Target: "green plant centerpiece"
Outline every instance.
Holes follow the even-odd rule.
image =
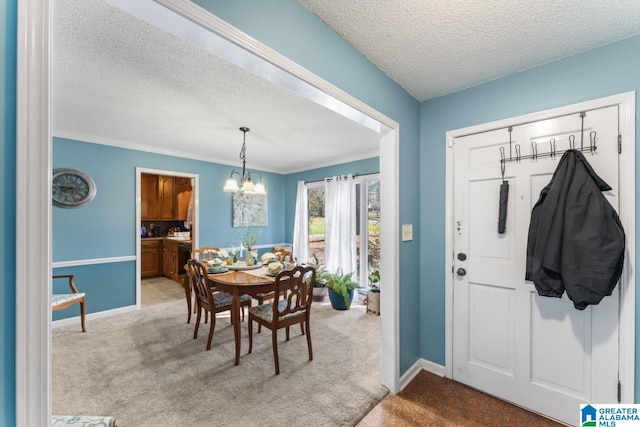
[[[260,230],[257,234],[252,231],[250,227],[247,226],[243,231],[238,234],[238,238],[241,243],[241,249],[244,248],[247,250],[245,258],[247,261],[251,258],[251,264],[256,261],[257,257],[257,251],[251,250],[258,240],[260,235]]]
[[[351,304],[354,290],[361,287],[359,284],[352,280],[353,273],[343,274],[340,269],[335,273],[327,273],[326,276],[327,281],[325,286],[329,289],[329,297],[333,308],[337,310],[348,310]]]

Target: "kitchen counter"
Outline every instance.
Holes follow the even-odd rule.
[[[190,244],[191,242],[191,238],[177,237],[170,236],[166,236],[164,239],[181,243],[186,243]]]
[[[170,236],[163,236],[161,237],[141,237],[142,242],[143,241],[160,240],[167,240],[179,242],[190,243],[192,242],[191,238],[176,237]]]

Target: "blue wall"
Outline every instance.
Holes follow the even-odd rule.
[[[240,0],[230,1],[196,0],[200,5],[364,102],[400,123],[400,223],[413,223],[420,238],[401,245],[400,312],[401,374],[419,357],[444,364],[444,138],[445,131],[640,88],[638,73],[640,58],[640,38],[636,37],[424,103],[420,105],[352,47],[294,0]],[[15,425],[15,308],[15,259],[13,249],[15,245],[15,134],[16,0],[0,0],[0,97],[3,107],[0,111],[0,135],[3,139],[0,160],[3,189],[0,193],[0,204],[4,234],[0,246],[0,275],[5,285],[0,287],[2,307],[0,366],[0,425]],[[108,230],[133,241],[135,223],[131,217],[124,229]],[[147,167],[174,169],[158,156],[158,166],[148,159]],[[76,257],[72,249],[54,248],[54,253]],[[104,250],[124,249],[125,253],[133,254],[132,246],[120,247],[115,243]],[[420,184],[414,184],[413,177],[420,175]],[[423,191],[425,197],[415,197]]]
[[[285,238],[287,242],[293,242],[293,232],[295,217],[295,209],[297,194],[297,185],[298,181],[310,182],[322,180],[328,177],[352,173],[357,175],[361,175],[373,173],[378,173],[380,169],[379,162],[379,157],[372,158],[325,167],[291,174],[285,175]]]
[[[93,177],[98,190],[96,197],[89,205],[75,209],[65,209],[54,207],[52,211],[53,243],[53,262],[128,256],[135,255],[135,241],[140,229],[135,220],[136,192],[136,167],[140,167],[199,174],[199,217],[196,226],[200,246],[239,246],[238,234],[243,229],[232,227],[232,194],[222,192],[222,187],[232,167],[218,164],[107,146],[60,138],[53,138],[53,168],[77,168]],[[54,274],[77,274],[76,283],[81,291],[87,293],[87,313],[135,305],[135,262],[117,262],[112,263],[60,269],[55,269]],[[284,240],[284,175],[260,172],[269,192],[269,208],[268,226],[253,228],[261,231],[258,244],[279,243]],[[54,320],[70,317],[77,315],[77,310],[64,310],[54,313]]]
[[[420,104],[322,21],[295,0],[239,0],[229,1],[207,0],[195,0],[194,2],[290,59],[399,123],[400,145],[399,162],[400,200],[399,217],[400,224],[413,224],[416,235],[420,232],[420,186],[416,178],[420,173],[419,140]],[[404,373],[420,356],[419,261],[421,257],[419,239],[400,244],[400,260],[399,305],[402,309],[399,314],[400,334],[400,374]]]
[[[135,305],[136,301],[135,288],[136,261],[129,261],[103,264],[58,268],[53,271],[53,275],[74,275],[74,282],[79,292],[83,292],[87,295],[86,302],[86,314]],[[79,304],[75,304],[71,307],[53,313],[53,320],[57,320],[80,315]],[[68,279],[55,279],[52,285],[54,293],[69,293]]]
[[[3,235],[0,241],[0,403],[0,426],[11,426],[15,424],[15,242],[15,221],[16,217],[15,206],[16,165],[15,161],[16,149],[16,49],[16,22],[17,16],[15,0],[0,0],[0,148],[0,180],[3,184],[0,194],[0,223]]]
[[[445,135],[446,131],[534,112],[629,91],[640,90],[640,36],[628,39],[462,91],[423,103],[421,107],[421,180],[423,193],[427,195],[421,202],[421,248],[423,261],[421,275],[421,356],[440,365],[445,363],[445,294],[444,277],[445,253],[444,249],[445,235]],[[640,398],[639,375],[636,375],[636,399]],[[638,321],[639,311],[636,315],[636,344],[640,333]],[[640,354],[636,347],[636,373]],[[636,188],[640,191],[640,186],[636,181]],[[636,141],[639,134],[636,128]]]
[[[314,15],[294,0],[242,0],[226,1],[198,0],[198,4],[235,26],[396,121],[400,124],[400,223],[414,223],[415,232],[419,232],[419,184],[414,180],[419,173],[419,137],[420,107],[419,103]],[[15,384],[14,377],[15,327],[13,302],[15,289],[15,261],[12,249],[15,244],[15,237],[11,231],[14,225],[15,163],[13,156],[15,148],[15,96],[12,91],[15,86],[16,0],[0,0],[0,16],[2,32],[0,36],[1,85],[8,92],[1,94],[5,107],[1,114],[5,121],[1,124],[0,133],[6,137],[2,159],[6,164],[4,170],[4,193],[0,196],[6,212],[4,247],[2,257],[3,264],[0,268],[6,283],[1,292],[5,306],[3,327],[2,386],[2,407],[0,413],[0,425],[14,425],[15,411]],[[416,297],[419,293],[419,244],[417,240],[401,244],[400,287],[400,342],[401,374],[419,358],[419,303]],[[126,241],[132,238],[135,225],[132,219],[123,229],[111,230]],[[74,251],[69,248],[54,248],[54,254],[63,255],[65,250],[75,257]],[[115,249],[128,249],[112,242],[105,250],[115,254]],[[79,169],[86,170],[85,165],[76,165]]]
[[[53,262],[86,259],[135,255],[135,240],[141,225],[135,222],[136,184],[136,167],[140,167],[199,174],[199,217],[197,227],[200,245],[227,246],[232,244],[239,245],[238,234],[243,229],[232,227],[232,194],[222,192],[222,187],[232,167],[213,163],[119,148],[59,138],[54,138],[53,151],[53,168],[65,167],[79,169],[92,177],[98,188],[96,198],[89,205],[76,209],[53,208]],[[255,227],[261,231],[259,243],[280,243],[284,237],[284,176],[260,171],[268,191],[268,227]]]

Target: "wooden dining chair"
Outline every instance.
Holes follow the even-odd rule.
[[[279,262],[283,263],[287,262],[288,263],[293,263],[293,256],[291,252],[281,248],[273,250],[273,252]],[[255,297],[258,302],[258,306],[262,304],[266,301],[270,300],[274,298],[275,294],[274,292],[270,292],[266,293],[261,293],[256,295]],[[260,326],[258,331],[260,333]]]
[[[80,312],[82,332],[86,332],[85,323],[85,304],[86,300],[85,293],[78,292],[74,282],[74,275],[56,275],[52,277],[54,280],[59,279],[68,279],[68,283],[71,291],[71,293],[58,294],[54,293],[52,296],[52,311],[57,311],[65,309],[75,304],[80,304]]]
[[[280,249],[275,249],[273,252],[279,262],[283,263],[285,262],[292,263],[294,262],[294,258],[292,252],[282,248],[278,248]]]
[[[205,246],[200,248],[192,250],[191,258],[196,260],[203,261],[209,260],[214,258],[214,253],[221,249],[218,247],[211,247]]]
[[[192,303],[193,298],[192,297],[193,290],[192,288],[191,281],[188,270],[185,276],[183,286],[185,290],[185,295],[187,304],[188,312],[188,316],[187,323],[190,323],[191,318],[191,314],[196,312],[196,307],[195,303]],[[195,259],[201,261],[205,261],[209,259],[212,259],[215,252],[213,251],[218,251],[221,249],[218,247],[211,247],[205,246],[200,248],[192,250],[191,255],[191,259]],[[180,265],[179,268],[183,268]]]
[[[252,352],[252,329],[253,321],[268,328],[272,331],[272,343],[275,367],[275,374],[279,376],[279,363],[277,341],[277,331],[282,328],[286,328],[286,340],[289,341],[289,326],[300,323],[306,333],[309,356],[309,361],[313,360],[312,344],[310,333],[310,312],[312,301],[312,291],[315,278],[315,270],[311,267],[298,266],[290,270],[282,271],[276,278],[272,290],[277,294],[284,293],[288,296],[282,300],[276,299],[271,303],[264,304],[249,308],[249,322],[248,326],[249,342],[248,354]]]
[[[224,311],[231,310],[232,302],[232,295],[224,292],[216,291],[210,286],[207,277],[207,264],[197,260],[191,259],[187,261],[188,270],[194,292],[196,305],[197,315],[193,339],[197,339],[197,336],[203,310],[207,313],[211,313],[211,319],[207,345],[207,350],[210,350],[215,327],[216,314]],[[243,294],[240,298],[240,306],[244,309],[245,306],[251,307],[251,297]]]

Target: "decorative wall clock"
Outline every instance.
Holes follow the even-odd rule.
[[[87,205],[95,198],[97,190],[95,182],[87,175],[77,170],[65,168],[53,170],[52,183],[52,200],[53,206],[64,208],[76,208]]]

